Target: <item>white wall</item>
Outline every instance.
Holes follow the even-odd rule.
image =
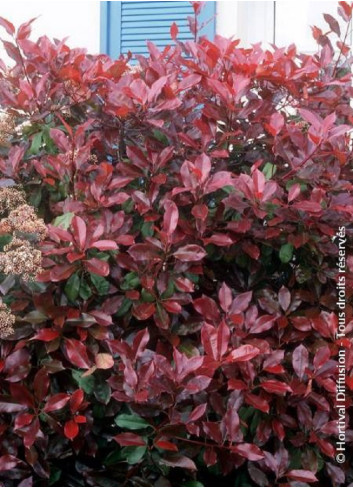
[[[275,41],[278,46],[288,45],[294,41],[301,50],[312,51],[317,47],[311,37],[310,25],[316,24],[323,27],[322,12],[334,13],[337,8],[337,1],[326,1],[294,0],[290,1],[280,0],[276,2],[270,0],[260,1],[217,0],[216,33],[229,37],[240,38],[243,46],[258,42],[271,43]],[[70,1],[46,0],[0,0],[0,16],[9,20],[17,26],[31,18],[39,16],[33,25],[33,34],[32,39],[44,34],[61,39],[65,37],[69,37],[67,44],[72,47],[86,47],[90,53],[98,53],[100,46],[100,0],[74,0]],[[1,28],[0,38],[6,38],[6,32]],[[0,57],[4,56],[2,47],[0,45]]]
[[[273,43],[280,47],[295,43],[299,49],[308,52],[314,52],[318,47],[311,34],[311,26],[315,25],[322,28],[325,33],[328,29],[323,17],[323,13],[329,13],[339,19],[337,12],[338,1],[334,0],[329,1],[313,0],[296,0],[260,1],[256,0],[252,1],[220,0],[217,4],[216,29],[218,33],[227,37],[232,36],[236,39],[241,39],[243,45],[249,45],[256,42]],[[352,35],[347,41],[352,42]]]
[[[100,42],[100,5],[98,0],[49,1],[39,0],[28,1],[6,0],[1,0],[0,5],[0,16],[5,18],[10,21],[17,27],[22,23],[29,20],[34,17],[40,16],[32,25],[32,40],[44,34],[51,38],[56,38],[61,39],[65,37],[69,37],[67,44],[71,47],[86,47],[90,53],[94,54],[99,52]],[[2,27],[0,33],[0,38],[8,38],[5,31]],[[4,54],[1,50],[0,55]]]
[[[274,24],[274,1],[252,1],[218,0],[216,6],[216,30],[218,34],[227,37],[233,37],[242,41],[242,45],[247,45],[261,41],[266,42],[273,42]]]

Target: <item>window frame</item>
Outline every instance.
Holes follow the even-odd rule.
[[[115,59],[119,57],[121,53],[121,30],[122,8],[122,1],[100,1],[100,52],[108,55]],[[206,35],[209,39],[213,39],[216,33],[216,1],[206,1],[201,12],[199,18],[201,24],[209,20],[210,20],[200,31],[200,35]]]

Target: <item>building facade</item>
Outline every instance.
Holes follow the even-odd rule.
[[[67,36],[70,47],[85,47],[92,55],[103,51],[115,57],[130,50],[136,53],[146,53],[146,40],[151,40],[160,47],[170,42],[169,26],[174,22],[179,26],[179,39],[187,39],[191,37],[187,24],[187,18],[192,12],[192,5],[186,1],[136,1],[60,0],[36,0],[29,2],[16,0],[1,3],[0,15],[18,25],[34,17],[38,17],[34,24],[33,37],[45,34],[50,37],[61,39]],[[299,49],[311,52],[317,48],[312,38],[310,26],[317,25],[324,28],[323,13],[336,13],[337,1],[250,1],[220,0],[206,2],[201,21],[209,21],[202,31],[211,38],[217,34],[241,39],[243,45],[261,42],[283,46],[295,42]]]

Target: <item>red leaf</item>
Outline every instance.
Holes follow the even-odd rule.
[[[285,476],[291,479],[301,482],[313,483],[318,481],[318,480],[313,472],[308,470],[301,470],[297,469],[299,470],[292,470],[285,474]]]
[[[6,380],[9,382],[17,382],[27,377],[32,367],[30,359],[30,355],[27,349],[21,348],[14,351],[6,358],[4,366],[4,371],[6,374]]]
[[[96,248],[102,251],[109,250],[115,250],[118,248],[117,243],[111,240],[100,240],[95,242],[90,245],[91,248]]]
[[[31,339],[33,340],[37,340],[47,342],[49,342],[59,337],[59,332],[48,328],[44,328],[46,329],[39,330],[37,334]]]
[[[284,117],[278,112],[276,112],[271,115],[269,124],[265,124],[266,129],[270,132],[272,136],[275,136],[280,132],[284,125]]]
[[[182,91],[192,87],[199,84],[202,78],[202,76],[198,74],[190,74],[181,80],[178,87],[178,91]]]
[[[136,359],[140,357],[141,355],[145,350],[150,338],[149,332],[147,328],[145,328],[137,333],[133,341],[132,349],[133,357]]]
[[[187,424],[190,423],[194,422],[203,416],[206,411],[207,407],[207,403],[204,403],[194,408],[192,412],[189,415],[186,422]]]
[[[205,320],[217,321],[220,316],[217,304],[213,299],[206,296],[202,296],[202,297],[194,300],[193,305],[196,311],[203,316]]]
[[[23,433],[23,443],[26,448],[30,448],[35,442],[38,437],[40,430],[40,425],[38,417],[34,417],[32,421],[32,423],[25,427],[21,430]]]
[[[156,311],[156,307],[154,303],[143,303],[133,307],[133,315],[139,320],[145,320],[152,316],[155,312]]]
[[[261,411],[267,413],[269,413],[270,407],[268,402],[264,399],[259,396],[255,395],[251,393],[246,393],[245,396],[245,401],[252,406]]]
[[[28,390],[25,386],[18,383],[12,383],[10,386],[10,391],[12,399],[13,400],[17,402],[25,405],[29,407],[34,407],[34,400],[33,396]]]
[[[209,238],[204,238],[203,241],[205,245],[210,244],[214,244],[217,246],[222,247],[226,247],[231,246],[234,242],[234,241],[229,235],[222,233],[214,233],[216,234],[212,234]]]
[[[182,311],[182,307],[178,302],[170,300],[167,300],[163,301],[163,306],[169,313],[174,314],[178,314]]]
[[[215,360],[218,359],[217,344],[217,333],[215,328],[211,325],[205,322],[201,331],[201,340],[206,354],[210,356]]]
[[[160,249],[155,246],[151,244],[145,243],[141,243],[133,245],[129,248],[128,253],[134,260],[139,261],[153,261],[157,262],[161,260],[160,253],[161,253]]]
[[[192,244],[179,248],[174,254],[174,256],[179,260],[183,262],[198,261],[202,260],[207,254],[205,250],[201,247],[197,245],[193,245]]]
[[[111,354],[107,353],[98,353],[95,357],[95,362],[98,369],[109,369],[113,367],[114,365],[114,360]]]
[[[278,300],[280,305],[284,312],[288,310],[291,300],[291,295],[289,291],[286,287],[282,286],[278,294]]]
[[[54,142],[61,152],[65,153],[69,151],[70,149],[70,144],[69,140],[63,131],[60,130],[55,128],[51,128],[50,131],[50,136],[51,138]]]
[[[82,389],[78,389],[72,393],[70,400],[70,409],[73,414],[79,409],[84,400],[84,392]]]
[[[221,422],[221,430],[224,431],[225,429],[229,441],[232,442],[236,440],[239,433],[240,425],[240,421],[239,416],[236,410],[231,406],[227,410]]]
[[[5,402],[0,401],[0,413],[13,413],[22,411],[27,410],[27,406],[26,406],[22,404],[15,403]]]
[[[19,40],[23,40],[28,38],[31,32],[31,24],[37,19],[35,18],[32,19],[20,25],[19,29],[18,27],[17,39]]]
[[[252,298],[252,291],[250,291],[237,295],[233,301],[231,307],[231,313],[233,314],[237,314],[237,313],[246,311],[248,309],[250,302]]]
[[[340,27],[338,22],[334,17],[329,14],[323,14],[325,20],[328,24],[331,30],[332,31],[340,37],[341,34]]]
[[[8,454],[0,457],[0,471],[9,471],[14,468],[18,465],[24,463],[20,460],[12,455]]]
[[[77,423],[79,424],[83,424],[87,422],[87,418],[85,416],[81,415],[78,415],[74,416],[73,420]]]
[[[260,350],[258,348],[251,345],[244,345],[234,350],[229,354],[225,360],[227,363],[234,362],[243,362],[248,361],[257,356],[260,354]]]
[[[70,420],[66,422],[64,426],[64,431],[65,437],[71,440],[72,440],[77,436],[79,432],[79,428],[78,424],[74,421],[72,420]]]
[[[267,380],[269,381],[265,381],[261,382],[260,386],[267,392],[276,394],[283,395],[287,392],[292,392],[292,389],[285,383],[280,381],[274,380]]]
[[[70,395],[63,393],[57,393],[59,394],[54,394],[46,403],[44,407],[44,412],[48,413],[57,410],[59,410],[66,406],[66,405],[70,399]]]
[[[177,24],[174,22],[173,22],[170,28],[170,34],[172,39],[175,41],[178,35],[179,31]]]
[[[195,394],[201,391],[204,391],[209,385],[212,379],[210,377],[203,375],[198,375],[193,378],[186,383],[185,389],[191,394]]]
[[[301,189],[300,184],[297,183],[292,185],[291,186],[288,193],[288,203],[289,203],[294,200],[300,195],[301,191]]]
[[[230,172],[224,171],[220,171],[211,177],[205,189],[204,194],[206,195],[210,193],[214,192],[226,186],[232,185],[232,175]]]
[[[262,460],[264,457],[264,455],[261,449],[256,446],[256,445],[248,443],[243,443],[231,448],[231,451],[247,459],[247,460],[254,461]]]
[[[66,354],[70,362],[77,367],[86,369],[90,368],[91,364],[87,354],[87,350],[85,345],[79,341],[75,339],[65,339],[65,346]]]
[[[292,205],[292,207],[300,211],[309,212],[307,213],[317,214],[322,212],[323,210],[320,204],[321,203],[309,201],[301,201]]]
[[[204,204],[194,205],[191,211],[192,215],[197,219],[200,219],[201,221],[205,221],[208,215],[208,207]]]
[[[169,200],[164,203],[163,231],[167,234],[168,238],[172,235],[176,228],[178,223],[179,215],[178,209],[175,203]]]
[[[324,346],[320,348],[319,348],[316,353],[313,360],[313,364],[315,369],[316,370],[320,369],[329,360],[331,356],[331,352],[329,347],[328,346]]]
[[[309,355],[308,351],[305,347],[305,346],[301,344],[293,351],[292,360],[293,368],[300,380],[302,380],[304,376],[305,371],[308,366],[309,362]]]
[[[89,260],[85,261],[85,266],[88,271],[97,275],[105,277],[105,276],[109,275],[110,268],[108,263],[104,261],[97,258],[92,258]]]
[[[43,367],[39,370],[38,370],[34,378],[33,387],[35,396],[38,401],[42,401],[47,395],[49,390],[50,382],[49,374],[47,369],[45,368],[47,367]]]
[[[142,151],[138,148],[133,146],[129,146],[126,148],[126,152],[128,157],[132,162],[135,165],[142,170],[148,169],[149,165],[149,164],[145,156]]]
[[[74,273],[76,269],[76,265],[68,264],[64,264],[66,265],[59,265],[54,267],[50,272],[50,280],[53,282],[58,282],[64,280],[68,278]]]
[[[218,293],[218,295],[221,307],[224,312],[228,312],[232,303],[232,294],[231,290],[224,281]]]
[[[15,423],[14,425],[16,430],[20,429],[23,427],[28,425],[33,421],[34,415],[29,413],[22,413],[18,415],[17,415],[15,419]]]
[[[253,325],[250,329],[250,333],[252,334],[256,334],[261,333],[268,330],[272,328],[275,322],[276,319],[277,318],[271,315],[263,315],[265,316],[260,316],[255,322],[254,327]]]
[[[158,448],[169,451],[178,452],[178,447],[173,443],[169,441],[165,440],[159,440],[154,442],[154,445]]]
[[[145,441],[141,436],[131,432],[127,432],[114,436],[113,439],[122,446],[146,446],[146,442]]]
[[[197,469],[195,463],[189,458],[185,456],[181,455],[171,455],[161,458],[159,462],[164,465],[166,465],[172,467],[179,467],[187,470],[196,471]]]
[[[72,219],[71,224],[73,231],[75,240],[80,250],[80,251],[84,251],[86,243],[87,233],[87,229],[86,224],[82,218],[78,216],[76,216]]]
[[[229,379],[228,384],[228,390],[246,390],[247,388],[247,386],[244,381],[243,381],[239,379],[235,379],[231,378],[233,379]]]
[[[13,24],[7,20],[2,17],[0,17],[0,25],[5,28],[6,32],[10,35],[13,36],[15,32],[15,28]]]
[[[181,291],[184,292],[193,292],[194,290],[194,285],[192,281],[187,278],[181,277],[177,278],[176,278],[174,282],[176,287]]]
[[[230,330],[227,324],[224,320],[222,320],[217,329],[217,360],[220,360],[227,351],[230,338]]]

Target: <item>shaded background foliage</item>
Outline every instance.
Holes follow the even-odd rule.
[[[334,460],[337,423],[335,396],[338,353],[336,291],[338,245],[334,237],[341,225],[347,232],[347,336],[344,342],[347,362],[347,424],[351,418],[352,367],[352,217],[353,213],[351,132],[352,122],[351,54],[337,20],[327,14],[328,33],[312,28],[319,50],[313,55],[297,52],[295,45],[267,50],[258,45],[245,49],[237,41],[217,37],[213,42],[197,36],[200,2],[194,2],[195,17],[189,20],[196,41],[179,43],[177,25],[170,27],[173,44],[160,51],[149,42],[150,58],[138,57],[138,69],[129,67],[130,56],[113,61],[104,55],[93,56],[42,36],[36,43],[29,38],[31,21],[16,29],[8,20],[0,20],[10,39],[3,44],[13,64],[0,63],[0,103],[3,110],[0,169],[2,185],[19,185],[48,227],[48,236],[41,244],[44,270],[34,283],[19,280],[12,290],[1,284],[4,300],[18,319],[14,334],[1,343],[0,477],[4,485],[219,485],[257,486],[278,485],[342,485],[352,481],[351,460],[339,467]],[[352,5],[341,1],[337,13],[351,29]],[[347,425],[347,447],[352,442],[352,432]]]

